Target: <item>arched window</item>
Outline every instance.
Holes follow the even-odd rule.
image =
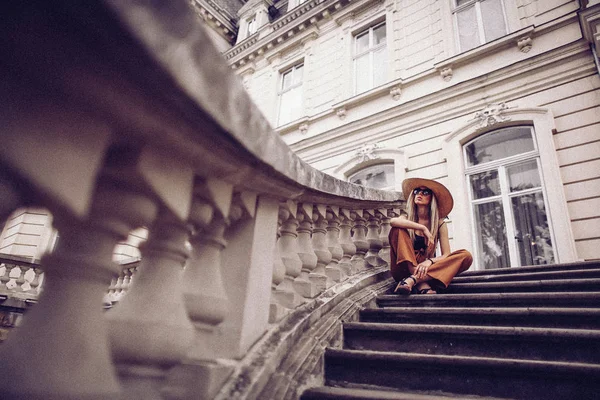
[[[547,264],[555,262],[553,239],[549,217],[539,152],[537,146],[533,126],[514,126],[491,131],[468,142],[463,146],[466,177],[470,204],[476,256],[480,266],[486,269],[528,265]]]
[[[395,167],[393,162],[389,162],[387,163],[382,163],[366,167],[352,174],[348,178],[349,182],[376,189],[393,190],[395,189]]]

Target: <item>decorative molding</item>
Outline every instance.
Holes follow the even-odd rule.
[[[347,109],[344,107],[340,107],[335,110],[336,114],[341,120],[345,119],[345,118],[347,114]]]
[[[397,101],[400,99],[402,90],[400,85],[397,85],[390,88],[390,94],[393,99],[393,100]]]
[[[453,70],[451,66],[446,66],[448,67],[444,67],[440,70],[440,74],[443,80],[447,82],[451,80],[453,76]]]
[[[483,109],[475,113],[473,120],[479,121],[476,124],[478,128],[485,128],[510,119],[508,116],[504,115],[504,112],[510,108],[503,102],[502,103],[492,104],[488,105]]]
[[[308,134],[307,133],[309,127],[309,124],[306,122],[304,123],[303,123],[299,126],[299,130],[302,135]]]
[[[527,36],[521,38],[517,40],[517,45],[520,51],[524,53],[526,53],[530,51],[532,47],[532,41],[533,43],[531,36]]]
[[[365,162],[369,160],[377,159],[380,157],[374,151],[382,148],[381,144],[375,143],[369,143],[364,145],[356,151],[356,157],[358,157],[361,163]]]

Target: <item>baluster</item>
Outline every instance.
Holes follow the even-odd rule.
[[[339,263],[340,268],[348,275],[352,275],[355,271],[353,271],[351,260],[356,252],[356,247],[352,240],[351,234],[353,221],[351,219],[351,214],[349,210],[345,209],[340,209],[340,234],[339,241],[343,251],[343,256]]]
[[[20,284],[22,284],[21,273],[21,267],[15,264],[16,265],[13,265],[9,273],[9,280],[6,284],[7,289],[12,292],[18,292],[20,289]]]
[[[363,216],[363,210],[356,210],[351,212],[354,220],[354,224],[353,231],[354,229],[353,242],[356,248],[356,252],[352,257],[351,261],[353,268],[353,274],[367,269],[367,264],[365,260],[365,256],[369,248],[369,243],[366,236],[367,232],[366,220]]]
[[[113,277],[110,284],[108,289],[103,298],[103,303],[106,308],[112,307],[112,305],[116,300],[115,301],[116,295],[116,288],[118,277]]]
[[[131,228],[146,223],[153,218],[156,208],[147,198],[115,185],[109,178],[101,178],[92,202],[89,218],[85,221],[76,220],[66,215],[55,214],[54,222],[61,236],[57,249],[43,258],[46,283],[38,304],[27,315],[17,335],[11,335],[0,351],[4,365],[12,365],[0,377],[3,394],[11,398],[17,393],[23,398],[55,398],[68,399],[91,398],[108,398],[117,396],[120,390],[112,366],[101,302],[109,282],[119,267],[111,261],[114,245],[125,237]]]
[[[162,207],[156,220],[150,228],[148,240],[140,247],[142,258],[137,277],[125,296],[106,314],[109,324],[112,352],[121,379],[130,398],[159,399],[158,393],[164,382],[168,369],[183,359],[192,343],[194,331],[183,302],[182,289],[182,281],[183,267],[189,256],[189,251],[186,246],[189,233],[187,226],[167,209]]]
[[[289,309],[285,307],[286,301],[280,297],[285,296],[285,291],[279,287],[285,278],[286,272],[286,268],[281,258],[281,255],[277,243],[280,238],[280,228],[284,217],[286,218],[289,216],[279,207],[278,214],[277,228],[273,256],[273,266],[271,292],[269,319],[269,323],[275,323],[281,320],[289,311]]]
[[[317,266],[315,269],[315,273],[327,276],[326,287],[329,288],[335,283],[333,278],[339,278],[339,274],[337,277],[334,270],[328,271],[325,267],[331,262],[332,256],[328,248],[326,235],[327,231],[328,222],[326,218],[326,207],[322,205],[315,205],[313,209],[313,217],[314,225],[313,229],[312,242],[315,253],[317,256]]]
[[[37,296],[41,293],[42,288],[44,279],[44,272],[39,268],[34,268],[35,275],[34,279],[31,283],[31,292]]]
[[[35,273],[33,268],[31,267],[25,267],[24,265],[23,269],[22,280],[23,282],[20,287],[22,291],[26,293],[30,292],[32,288],[31,286],[31,282],[33,281],[35,277]]]
[[[298,257],[297,242],[297,229],[299,225],[296,217],[297,207],[293,202],[289,201],[279,205],[283,210],[282,224],[280,230],[280,237],[278,242],[279,250],[281,257],[286,269],[286,274],[284,280],[278,287],[285,292],[285,296],[280,297],[285,307],[289,309],[294,309],[305,301],[297,292],[294,286],[295,279],[300,275],[302,267],[302,260]]]
[[[11,271],[14,266],[14,265],[6,263],[3,263],[0,268],[0,272],[2,272],[0,275],[0,292],[7,293],[9,292],[9,288],[7,286],[8,282],[12,280],[10,276]]]
[[[298,204],[298,216],[299,226],[297,230],[298,234],[298,254],[303,263],[301,273],[299,279],[301,283],[297,282],[295,286],[298,292],[305,298],[313,298],[325,290],[326,286],[327,277],[323,275],[314,272],[317,265],[317,256],[314,251],[311,236],[313,229],[313,223],[312,219],[313,213],[313,204],[307,203]]]
[[[335,282],[340,282],[346,280],[349,274],[340,267],[339,263],[343,255],[343,250],[339,243],[340,227],[339,207],[329,206],[331,207],[327,207],[326,216],[328,223],[326,236],[328,249],[331,254],[331,260],[326,268],[328,275],[330,275]]]
[[[379,252],[383,246],[382,241],[380,237],[380,220],[377,214],[376,210],[365,210],[366,214],[368,217],[368,225],[367,240],[369,244],[369,249],[365,257],[365,259],[370,267],[377,267],[385,265],[385,263],[379,256]]]
[[[390,218],[394,217],[394,213],[392,209],[383,209],[379,210],[381,221],[381,228],[380,239],[382,243],[382,248],[379,253],[379,256],[388,266],[390,262],[390,246],[388,236],[391,229]]]

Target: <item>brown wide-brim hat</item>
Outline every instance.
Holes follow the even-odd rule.
[[[453,207],[453,198],[449,190],[443,185],[437,181],[421,178],[407,178],[402,183],[402,192],[406,201],[410,194],[415,188],[424,187],[428,188],[434,193],[438,207],[440,218],[445,218],[451,211]]]

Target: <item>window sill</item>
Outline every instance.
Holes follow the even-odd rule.
[[[488,43],[482,45],[447,59],[441,62],[434,64],[435,69],[441,72],[446,69],[459,65],[464,64],[475,58],[479,58],[490,53],[495,52],[499,49],[513,43],[518,46],[521,39],[531,37],[535,29],[533,25],[519,30]],[[525,51],[522,48],[521,51]]]

